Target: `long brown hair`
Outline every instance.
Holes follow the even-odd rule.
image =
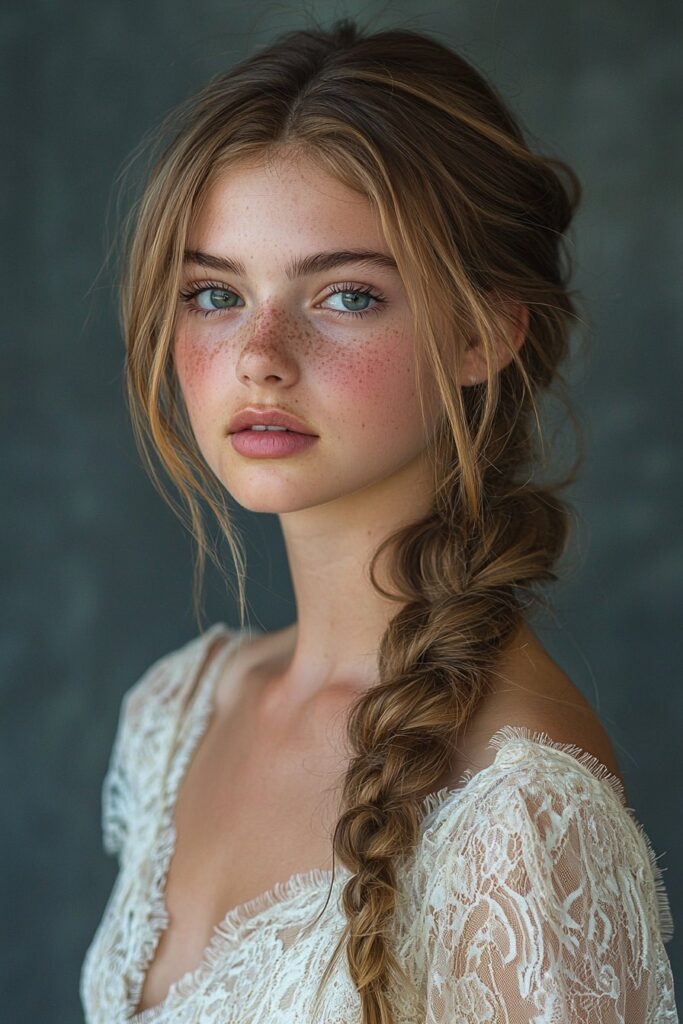
[[[392,925],[397,893],[396,862],[416,848],[422,795],[441,778],[452,754],[452,740],[486,692],[498,657],[532,602],[546,603],[537,585],[558,579],[553,567],[568,545],[570,508],[556,493],[574,480],[582,455],[556,484],[532,482],[532,470],[544,462],[537,397],[559,381],[577,311],[568,287],[571,266],[564,242],[582,190],[575,174],[563,161],[531,152],[517,120],[485,77],[450,49],[427,35],[396,29],[369,34],[345,18],[327,30],[317,27],[287,33],[212,81],[162,123],[143,192],[126,221],[126,261],[121,281],[121,312],[126,344],[126,389],[136,440],[153,481],[197,540],[194,595],[196,616],[206,553],[222,568],[203,527],[202,498],[228,541],[236,571],[241,624],[245,624],[245,556],[230,519],[224,487],[207,466],[194,440],[174,370],[172,349],[182,258],[189,227],[218,173],[245,160],[266,160],[283,153],[300,153],[366,196],[377,212],[407,293],[416,336],[418,393],[427,375],[440,393],[444,410],[429,445],[434,487],[430,513],[389,536],[374,554],[369,572],[373,585],[399,608],[378,645],[378,680],[350,710],[347,736],[353,752],[343,784],[342,809],[333,837],[333,852],[352,873],[341,894],[347,924],[321,983],[326,981],[342,947],[361,1000],[363,1024],[392,1024],[391,985],[409,982],[392,950]],[[510,315],[506,299],[527,307],[529,318],[524,344],[497,370],[502,328]],[[476,342],[488,365],[487,379],[467,388],[461,376],[462,352]],[[375,577],[375,560],[390,547],[393,593],[383,589]],[[154,464],[155,453],[185,504],[180,505],[166,492]]]

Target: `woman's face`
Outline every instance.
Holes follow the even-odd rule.
[[[240,165],[217,179],[189,233],[174,348],[175,365],[194,435],[208,465],[239,504],[255,511],[288,512],[333,501],[363,489],[380,487],[409,467],[425,449],[426,437],[421,420],[415,380],[415,349],[407,297],[375,214],[366,198],[353,191],[301,156],[262,166]],[[278,407],[299,417],[317,437],[303,452],[256,459],[235,450],[229,431],[230,419],[247,406]],[[289,265],[322,253],[347,253],[353,249],[380,254],[376,261],[348,257],[324,270],[314,264],[288,272]],[[202,253],[231,263],[231,272],[202,264]],[[432,392],[428,397],[429,429],[440,403]]]

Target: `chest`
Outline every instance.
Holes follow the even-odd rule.
[[[176,837],[165,885],[165,901],[169,919],[146,975],[138,1010],[162,1002],[171,984],[199,965],[216,927],[230,910],[260,895],[299,872],[332,867],[332,832],[338,816],[339,788],[348,758],[337,729],[327,729],[325,742],[321,744],[320,729],[304,721],[283,729],[257,728],[247,713],[213,717],[194,752],[180,787],[174,813]]]

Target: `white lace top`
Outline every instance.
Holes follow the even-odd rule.
[[[458,788],[440,790],[425,799],[417,849],[401,866],[394,949],[414,988],[391,995],[397,1024],[678,1024],[671,969],[664,945],[674,933],[668,898],[650,842],[625,800],[622,783],[590,754],[521,727],[505,726],[489,739],[496,761],[473,775],[466,771]],[[345,922],[337,897],[350,872],[337,861],[331,900],[313,928],[304,927],[324,906],[333,871],[318,869],[294,875],[226,913],[197,967],[176,980],[161,1003],[135,1015],[146,973],[168,920],[163,891],[175,840],[173,813],[179,786],[211,715],[214,686],[224,664],[247,634],[219,623],[154,663],[125,694],[102,795],[104,848],[119,858],[119,873],[82,967],[80,993],[88,1024],[361,1024],[360,1002],[342,952],[313,1017],[313,994]],[[224,649],[202,670],[208,650],[218,639]]]

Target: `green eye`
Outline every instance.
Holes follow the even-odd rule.
[[[189,308],[190,312],[201,313],[205,317],[211,316],[226,310],[235,308],[237,303],[241,301],[235,292],[222,286],[201,284],[186,291],[180,291],[180,298]]]
[[[381,305],[387,300],[381,295],[377,294],[371,289],[365,286],[355,286],[345,283],[332,288],[325,301],[332,299],[337,295],[343,304],[342,308],[325,307],[340,316],[356,316],[361,317],[373,313],[379,312]]]
[[[370,297],[367,293],[355,292],[342,292],[336,293],[344,304],[347,310],[351,312],[356,312],[360,310],[365,310],[368,308]]]
[[[201,309],[231,309],[240,297],[232,292],[225,288],[207,288],[203,291],[196,294],[197,302]]]

